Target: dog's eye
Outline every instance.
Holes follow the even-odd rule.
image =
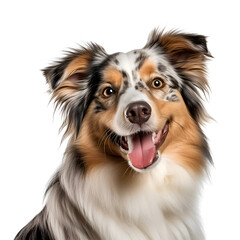
[[[103,91],[103,96],[105,97],[109,97],[116,92],[110,87],[106,87]]]
[[[162,88],[164,84],[163,80],[160,78],[156,78],[154,79],[153,79],[152,83],[152,87],[156,89]]]

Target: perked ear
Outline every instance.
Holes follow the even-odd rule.
[[[208,92],[209,87],[208,82],[206,78],[206,68],[205,63],[208,58],[212,57],[207,47],[206,37],[202,35],[191,34],[187,34],[175,31],[165,33],[154,30],[150,35],[147,43],[145,47],[151,48],[154,47],[159,47],[162,53],[166,54],[167,57],[171,63],[182,80],[181,92],[185,102],[193,118],[198,122],[202,123],[207,119],[207,115],[204,110],[203,106],[201,102],[201,98],[198,90],[200,89],[203,93]]]
[[[97,56],[98,58],[106,56],[106,54],[103,48],[95,44],[91,44],[86,48],[82,48],[79,50],[74,50],[67,52],[67,55],[63,59],[48,67],[43,69],[43,73],[50,87],[56,108],[60,107],[65,118],[61,127],[61,129],[66,127],[66,130],[64,136],[65,137],[71,133],[78,134],[81,124],[87,108],[89,104],[89,99],[91,96],[91,85],[93,85],[90,68],[93,64],[93,63]]]

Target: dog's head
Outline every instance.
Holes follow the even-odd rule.
[[[87,47],[69,52],[65,58],[44,70],[44,74],[51,88],[56,104],[62,108],[65,118],[63,125],[66,129],[66,135],[71,135],[74,142],[80,146],[81,151],[90,156],[93,151],[103,153],[104,159],[108,158],[122,159],[137,171],[143,171],[156,165],[161,154],[165,153],[173,157],[183,154],[179,161],[196,169],[203,165],[202,155],[209,156],[205,139],[200,129],[200,124],[207,119],[198,90],[205,92],[208,86],[205,76],[205,60],[211,56],[207,49],[205,37],[201,35],[185,34],[177,32],[161,33],[154,31],[150,35],[147,43],[144,48],[124,53],[107,54],[103,48],[95,44],[91,44]],[[185,157],[188,153],[194,155],[194,160],[190,161],[191,156]],[[197,150],[193,152],[189,149],[194,146]],[[95,158],[95,162],[101,161]]]

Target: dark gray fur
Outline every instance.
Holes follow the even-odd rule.
[[[117,65],[119,65],[119,63],[118,59],[114,59],[114,63]]]
[[[158,70],[161,74],[161,72],[165,72],[167,69],[167,67],[160,63],[159,62],[157,69],[158,67]]]
[[[167,94],[166,99],[168,101],[175,102],[179,101],[179,100],[178,96],[174,93],[173,89],[170,88]]]
[[[104,111],[108,109],[96,98],[94,101],[95,102],[95,106],[94,111],[95,113],[99,113]]]
[[[139,70],[143,64],[147,57],[147,55],[143,52],[139,52],[139,54],[135,61],[136,66],[137,64],[137,69]]]
[[[136,88],[137,90],[142,91],[144,89],[148,91],[150,91],[148,87],[147,87],[145,83],[142,82],[144,81],[138,81],[135,86],[135,90]]]
[[[46,208],[44,208],[37,216],[22,229],[20,231],[17,235],[14,240],[55,240],[50,231],[49,228],[47,221]]]
[[[170,75],[167,75],[167,78],[169,82],[169,86],[174,89],[178,89],[179,87],[179,82],[174,78]]]
[[[124,80],[128,78],[126,71],[122,70],[121,73]]]
[[[123,80],[123,82],[122,87],[119,93],[119,97],[123,94],[124,94],[127,89],[128,89],[129,85],[129,83],[127,79]]]

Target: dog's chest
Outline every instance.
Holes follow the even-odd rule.
[[[186,182],[191,180],[189,175],[178,166],[174,166],[169,160],[164,160],[155,170],[140,179],[136,189],[128,192],[120,192],[116,190],[112,176],[106,173],[106,169],[95,175],[95,184],[96,195],[91,197],[92,201],[91,204],[94,208],[91,218],[94,225],[98,230],[103,239],[108,240],[131,240],[166,240],[186,240],[199,239],[192,236],[193,232],[196,231],[201,235],[201,231],[197,228],[197,220],[193,218],[192,206],[195,199],[191,181],[186,187]]]

